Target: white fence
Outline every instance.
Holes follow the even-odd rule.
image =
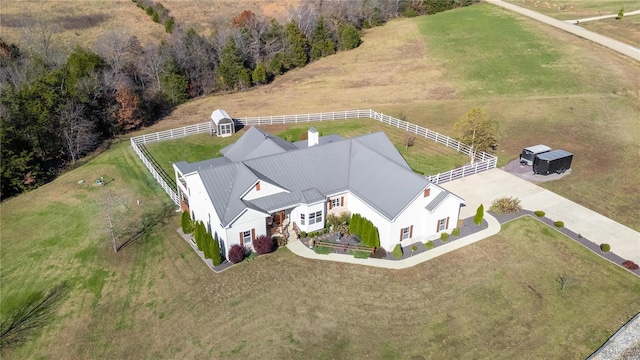
[[[459,152],[471,157],[473,150],[472,148],[454,139],[409,122],[405,121],[369,109],[367,110],[354,110],[308,114],[256,117],[249,117],[234,119],[234,122],[247,126],[252,125],[269,125],[327,121],[366,118],[370,118],[428,139],[454,149]],[[164,180],[152,163],[144,154],[138,145],[174,139],[205,132],[212,133],[212,121],[159,132],[132,137],[131,144],[135,151],[154,177],[176,204],[180,204],[176,192]],[[478,152],[473,155],[474,163],[443,173],[426,176],[432,183],[440,184],[491,169],[497,167],[497,157],[483,152]]]

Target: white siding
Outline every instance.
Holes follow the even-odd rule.
[[[301,231],[310,232],[316,231],[320,230],[324,228],[326,215],[325,206],[325,202],[321,202],[316,204],[308,205],[301,205],[294,209],[291,213],[292,218],[297,224]],[[309,224],[309,215],[318,212],[322,212],[322,221],[318,223],[315,223],[312,225]],[[300,214],[305,214],[305,223],[303,226],[300,222]]]
[[[279,193],[286,192],[286,190],[274,185],[264,181],[259,181],[260,190],[256,190],[255,184],[250,190],[243,198],[243,199],[247,200],[251,200]]]
[[[356,196],[351,193],[349,197],[349,210],[351,214],[358,213],[372,222],[378,228],[381,246],[387,251],[391,251],[400,241],[402,228],[412,228],[412,237],[402,241],[403,246],[416,242],[426,242],[429,238],[433,238],[438,233],[437,228],[438,220],[449,218],[449,222],[447,232],[456,227],[460,208],[460,203],[454,195],[448,197],[437,207],[433,213],[427,210],[426,206],[443,190],[432,184],[429,197],[424,197],[423,192],[417,194],[413,201],[401,212],[393,222],[387,219],[372,209],[364,202]]]
[[[266,216],[262,213],[249,209],[235,221],[226,229],[226,236],[227,240],[225,245],[227,249],[226,251],[236,244],[240,244],[240,238],[239,236],[240,232],[249,231],[255,228],[255,237],[262,235],[266,235]],[[253,241],[251,247],[253,250]]]
[[[193,220],[202,221],[207,229],[212,235],[216,239],[221,243],[221,250],[226,257],[226,249],[223,249],[222,244],[225,244],[226,238],[226,232],[223,228],[207,192],[198,174],[186,175],[185,179],[187,182],[190,193],[189,200],[189,206]]]

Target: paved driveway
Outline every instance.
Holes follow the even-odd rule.
[[[473,217],[479,204],[483,204],[487,211],[494,199],[505,196],[510,196],[520,198],[523,208],[534,211],[541,210],[545,212],[547,217],[555,221],[563,221],[567,228],[598,244],[607,243],[611,245],[612,252],[624,258],[640,264],[640,233],[539,186],[499,169],[494,169],[440,185],[465,199],[466,205],[461,212],[461,218]]]

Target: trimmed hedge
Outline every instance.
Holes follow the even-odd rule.
[[[349,222],[349,233],[358,235],[362,241],[362,244],[374,248],[378,248],[380,245],[379,235],[377,227],[375,227],[371,221],[367,219],[356,213],[351,216],[351,220]]]
[[[434,241],[427,241],[425,244],[426,249],[429,250],[434,248],[435,246],[433,242]]]
[[[394,259],[398,259],[402,258],[403,254],[403,250],[400,244],[397,244],[394,248],[392,252],[392,256]]]
[[[545,216],[545,212],[540,210],[534,212],[537,217],[543,217]]]
[[[630,270],[638,270],[640,267],[640,266],[636,264],[633,261],[627,260],[622,263],[622,264],[624,267]]]
[[[188,234],[193,232],[194,228],[189,212],[185,210],[182,214],[181,221],[181,227],[184,234]]]
[[[565,227],[564,226],[564,225],[563,221],[555,221],[554,223],[554,227],[555,226],[559,228]]]
[[[447,233],[441,233],[440,238],[442,242],[447,242],[449,239],[449,234]]]
[[[611,249],[609,244],[605,243],[604,243],[600,245],[600,249],[604,252],[609,252],[610,250]]]

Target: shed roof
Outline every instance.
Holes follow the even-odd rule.
[[[232,120],[232,118],[227,114],[225,110],[219,109],[215,109],[217,110],[214,110],[211,116],[212,121],[217,125],[221,122],[220,121],[225,119]]]

